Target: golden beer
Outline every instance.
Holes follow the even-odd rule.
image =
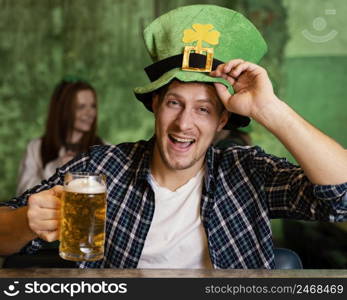
[[[90,178],[75,178],[64,184],[64,193],[62,201],[62,214],[60,232],[60,247],[59,252],[61,257],[68,260],[79,261],[87,260],[92,261],[102,259],[104,254],[105,228],[106,204],[106,186]],[[69,176],[74,176],[74,174],[69,174]]]

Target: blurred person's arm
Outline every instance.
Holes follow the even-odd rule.
[[[347,152],[343,147],[311,125],[300,116],[284,102],[274,94],[271,82],[265,69],[255,64],[237,59],[218,66],[217,70],[212,72],[211,75],[224,78],[230,82],[235,90],[235,94],[231,95],[225,86],[217,83],[215,84],[218,94],[227,110],[242,115],[251,117],[266,128],[279,139],[295,158],[298,162],[305,173],[312,183],[322,185],[333,185],[347,182]]]
[[[41,139],[35,139],[31,141],[27,146],[26,151],[23,158],[20,163],[18,174],[16,195],[22,195],[25,191],[40,183],[44,179],[41,159],[40,154]]]
[[[35,139],[30,141],[27,147],[26,152],[20,164],[18,175],[17,186],[17,190],[16,194],[19,195],[23,194],[25,191],[31,188],[40,183],[43,179],[47,179],[55,173],[56,169],[62,166],[74,158],[76,155],[74,152],[68,151],[67,152],[62,148],[59,153],[59,157],[58,158],[47,163],[43,169],[41,157],[41,139]]]

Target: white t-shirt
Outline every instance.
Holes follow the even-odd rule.
[[[192,178],[184,185],[173,192],[166,188],[159,186],[152,176],[151,183],[155,196],[155,209],[153,218],[137,268],[170,268],[209,269],[213,268],[209,257],[206,234],[200,216],[200,206],[202,191],[204,173],[202,169],[196,176]]]

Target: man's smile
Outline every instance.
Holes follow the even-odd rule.
[[[196,141],[196,139],[195,138],[187,137],[181,137],[177,135],[169,134],[168,135],[168,139],[170,144],[174,149],[175,150],[182,152],[187,152]]]

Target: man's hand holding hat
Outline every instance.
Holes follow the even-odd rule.
[[[241,59],[235,59],[223,64],[219,65],[216,70],[211,72],[210,75],[214,77],[221,77],[228,81],[232,85],[235,93],[231,95],[225,85],[218,83],[214,83],[218,94],[224,105],[227,110],[238,114],[251,117],[258,121],[260,115],[269,105],[273,105],[273,101],[278,101],[278,99],[274,93],[271,81],[270,80],[265,69],[253,63],[245,61]]]
[[[307,122],[301,117],[284,102],[278,99],[274,93],[272,85],[265,69],[255,64],[240,59],[236,59],[223,64],[219,65],[216,70],[210,73],[211,76],[225,79],[232,85],[235,93],[231,94],[223,84],[218,83],[214,83],[218,94],[226,109],[231,112],[250,117],[267,128],[270,132],[276,136],[292,154],[304,170],[306,175],[313,183],[323,185],[346,183],[346,164],[347,152],[337,143],[322,133]]]

